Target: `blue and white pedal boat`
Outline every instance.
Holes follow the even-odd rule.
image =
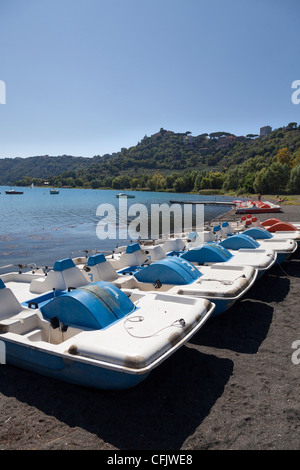
[[[220,225],[221,233],[227,235],[231,235],[234,233],[244,233],[250,229],[259,229],[261,234],[266,232],[272,237],[259,236],[260,239],[264,238],[281,239],[291,239],[296,241],[299,246],[300,242],[300,229],[299,224],[292,223],[279,221],[278,219],[269,219],[271,225],[268,225],[268,220],[261,223],[256,219],[254,222],[250,219],[246,219],[245,221],[231,222],[230,224],[226,221]],[[274,222],[278,220],[278,223]]]
[[[229,250],[223,247],[221,243],[213,242],[208,242],[201,244],[196,244],[192,247],[183,251],[174,252],[168,253],[166,256],[162,247],[158,245],[143,246],[143,251],[149,258],[149,263],[163,259],[167,256],[179,256],[189,261],[196,266],[204,266],[211,265],[215,263],[226,263],[227,265],[244,266],[251,266],[258,270],[258,278],[261,276],[276,263],[277,257],[277,253],[272,250],[267,250],[260,248],[253,240],[251,243],[251,249],[247,247],[233,250]]]
[[[180,256],[197,266],[204,266],[211,265],[216,263],[220,266],[226,265],[227,266],[251,266],[256,269],[258,273],[257,278],[258,279],[277,262],[277,254],[272,250],[266,250],[258,248],[254,250],[250,249],[229,250],[223,246],[222,243],[207,243],[191,249],[182,253]]]
[[[1,347],[5,346],[5,363],[63,381],[87,387],[113,390],[126,389],[135,386],[147,377],[152,370],[158,366],[188,341],[203,326],[214,310],[215,306],[207,300],[184,296],[177,296],[159,292],[147,293],[127,291],[122,291],[110,283],[98,282],[68,291],[55,291],[42,294],[22,304],[17,299],[10,288],[0,281],[0,335]]]
[[[273,251],[276,253],[277,257],[276,264],[280,264],[288,259],[298,249],[298,244],[296,240],[289,238],[277,237],[266,230],[256,227],[251,228],[241,232],[236,232],[231,229],[227,221],[221,224],[216,226],[211,230],[207,230],[200,232],[191,232],[187,238],[187,245],[189,248],[196,247],[206,242],[215,242],[222,245],[231,252],[244,249],[256,251],[260,250]]]
[[[134,290],[141,292],[162,292],[174,295],[178,298],[183,295],[207,299],[216,305],[213,315],[223,313],[229,308],[249,290],[257,279],[257,270],[250,266],[233,266],[224,264],[220,267],[217,263],[210,266],[203,266],[199,268],[181,257],[167,257],[146,265],[133,264],[116,271],[114,261],[107,258],[101,253],[90,257],[87,264],[81,268],[87,279],[95,281],[103,280],[111,282],[120,288]],[[118,260],[117,266],[123,265],[121,256]]]
[[[73,288],[80,287],[88,283],[87,282],[86,278],[74,264],[72,260],[68,258],[56,261],[53,268],[48,271],[40,268],[31,271],[22,271],[21,269],[17,271],[4,273],[0,275],[0,279],[13,293],[20,303],[26,301],[36,295],[48,293],[47,298],[53,294],[50,293],[54,290],[57,292],[66,290],[69,288]]]
[[[235,250],[248,249],[254,251],[258,249],[273,250],[277,255],[276,264],[280,264],[290,258],[293,253],[297,250],[298,246],[297,242],[293,239],[273,238],[269,232],[260,230],[259,228],[252,228],[242,233],[237,233],[220,240],[219,242],[221,245],[229,250]]]

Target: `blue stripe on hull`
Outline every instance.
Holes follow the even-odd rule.
[[[291,255],[290,253],[278,253],[277,255],[277,259],[275,264],[280,264],[286,261]]]
[[[216,305],[215,309],[211,316],[214,316],[222,314],[226,311],[235,303],[235,299],[219,299],[221,300],[217,299],[210,298],[212,299],[208,299]]]
[[[7,341],[6,343],[6,363],[27,370],[49,377],[81,386],[92,388],[111,390],[120,390],[134,387],[141,382],[148,376],[150,372],[139,375],[126,373],[108,369],[101,367],[82,363],[71,358],[67,359],[45,352]]]
[[[258,272],[256,280],[260,279],[260,278],[265,274],[266,270],[258,270]]]

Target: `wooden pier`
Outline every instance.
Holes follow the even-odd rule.
[[[174,200],[170,200],[170,203],[185,204],[198,204],[211,205],[230,206],[236,206],[236,203],[227,201],[189,201],[187,200],[183,201],[177,200],[179,201]]]

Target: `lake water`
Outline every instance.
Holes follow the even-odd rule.
[[[24,264],[35,263],[39,266],[53,266],[54,262],[58,259],[79,255],[78,251],[95,249],[105,251],[112,250],[118,244],[127,244],[128,240],[124,243],[119,240],[99,239],[96,232],[97,225],[101,219],[97,214],[97,207],[106,203],[118,208],[120,199],[115,196],[121,191],[111,190],[97,190],[61,188],[58,195],[51,195],[49,187],[39,188],[14,188],[25,192],[21,195],[8,195],[4,193],[9,187],[0,186],[0,266],[11,264]],[[221,196],[203,196],[188,194],[181,194],[132,191],[127,193],[135,196],[135,199],[127,199],[128,208],[133,204],[143,204],[150,209],[151,204],[161,204],[165,203],[171,206],[170,201],[196,201],[207,200],[226,201],[234,199]],[[229,210],[229,206],[205,206],[204,216],[206,221],[216,217]]]

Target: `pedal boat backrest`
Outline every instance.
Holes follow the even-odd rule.
[[[84,275],[81,271],[74,263],[72,259],[68,258],[62,260],[56,261],[53,268],[46,277],[44,277],[32,280],[30,287],[30,292],[35,293],[42,293],[50,291],[54,289],[57,290],[66,290],[69,288],[76,288],[87,284],[88,282]]]

